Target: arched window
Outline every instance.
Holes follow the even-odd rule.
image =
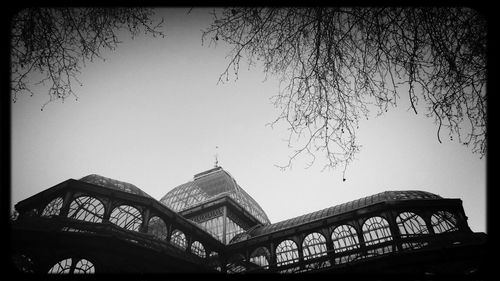
[[[53,274],[65,274],[70,273],[72,261],[71,257],[60,261],[53,266],[48,272],[48,273]]]
[[[262,268],[267,269],[269,266],[270,253],[266,247],[259,247],[252,252],[250,256],[250,262],[251,262]]]
[[[76,264],[74,269],[74,273],[77,274],[82,274],[95,273],[95,269],[93,264],[89,261],[85,259],[80,259]]]
[[[237,273],[246,271],[245,263],[245,259],[243,255],[239,254],[235,254],[228,259],[228,263],[226,265],[226,272],[229,273]]]
[[[276,248],[276,257],[277,265],[278,267],[298,262],[299,259],[298,248],[295,242],[291,240],[283,240]],[[283,272],[294,272],[299,269],[298,267],[296,268],[291,268],[286,270],[280,271]]]
[[[91,222],[98,223],[102,222],[103,217],[104,213],[104,205],[97,199],[92,197],[86,196],[82,196],[75,199],[71,202],[69,211],[67,216],[70,218]]]
[[[352,261],[356,259],[360,256],[359,252],[351,252],[348,254],[341,254],[349,251],[356,251],[360,248],[359,241],[356,230],[353,226],[349,225],[340,225],[333,230],[331,237],[336,255],[335,263],[339,264],[344,263]]]
[[[448,232],[457,231],[458,229],[457,225],[457,221],[455,217],[452,213],[445,211],[438,211],[437,213],[433,214],[431,218],[431,222],[433,229],[436,234]]]
[[[377,216],[370,218],[366,220],[362,227],[364,240],[366,246],[370,246],[386,242],[392,240],[392,236],[389,227],[389,223],[384,218]],[[392,245],[387,245],[382,247],[377,248],[373,248],[367,251],[369,255],[367,256],[384,254],[392,251]]]
[[[127,205],[122,205],[115,208],[111,213],[109,221],[125,229],[135,231],[139,231],[140,227],[142,223],[142,216],[139,210],[134,207]]]
[[[89,261],[85,259],[74,260],[71,257],[66,259],[62,260],[55,264],[48,272],[50,274],[66,274],[71,273],[82,274],[90,274],[95,273],[95,268],[93,264]]]
[[[304,260],[307,260],[327,255],[326,237],[319,233],[315,232],[311,233],[305,237],[302,244]],[[306,268],[311,269],[321,268],[330,266],[330,262],[328,260],[321,262],[316,262],[306,265]]]
[[[163,241],[167,239],[167,228],[165,222],[161,218],[157,216],[152,216],[154,217],[151,217],[148,223],[148,233],[153,235],[158,239]]]
[[[172,233],[170,241],[173,245],[183,250],[185,250],[187,247],[187,240],[185,235],[182,231],[178,230],[174,230]]]
[[[43,211],[41,216],[46,216],[59,215],[61,207],[62,207],[63,203],[63,198],[59,197],[58,197],[54,199],[49,203],[47,204]]]
[[[413,236],[421,234],[427,234],[429,233],[426,226],[425,221],[418,215],[414,213],[410,212],[404,212],[400,213],[396,219],[396,222],[399,228],[400,233],[402,238],[410,236]]]
[[[204,248],[203,244],[198,241],[196,241],[191,244],[191,252],[196,255],[202,258],[205,258],[206,256],[205,248]]]
[[[409,238],[416,237],[420,235],[427,234],[429,233],[427,228],[425,222],[422,217],[412,212],[401,212],[396,219],[397,224],[399,229],[400,235],[403,240]],[[402,245],[403,249],[418,249],[423,247],[427,245],[427,242],[403,242]]]

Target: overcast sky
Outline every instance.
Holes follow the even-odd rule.
[[[188,15],[186,9],[164,9],[157,12],[165,17],[164,30],[166,38],[138,37],[134,40],[122,37],[123,42],[115,51],[103,53],[106,60],[87,64],[78,79],[85,85],[73,87],[79,98],[48,104],[42,112],[41,107],[48,97],[42,87],[36,89],[39,95],[21,97],[12,106],[12,171],[11,205],[70,178],[78,179],[89,174],[97,174],[133,184],[158,200],[171,189],[193,179],[193,175],[212,168],[217,145],[219,164],[259,203],[273,223],[387,190],[423,190],[448,198],[461,198],[472,231],[486,232],[486,161],[466,147],[443,137],[443,144],[436,139],[436,125],[422,114],[415,115],[404,100],[399,101],[400,106],[379,117],[361,121],[357,139],[362,148],[346,171],[346,181],[342,182],[342,169],[322,171],[320,164],[305,170],[307,157],[294,162],[292,169],[282,171],[274,165],[284,165],[293,151],[287,147],[287,132],[284,124],[273,128],[265,125],[277,118],[279,111],[270,103],[270,97],[278,93],[278,81],[271,76],[266,80],[261,68],[242,65],[239,80],[217,85],[218,78],[227,66],[228,47],[222,44],[211,46],[201,44],[201,30],[209,26],[211,19],[207,9],[195,9]]]

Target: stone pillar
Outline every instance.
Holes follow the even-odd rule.
[[[354,221],[354,227],[356,230],[359,242],[360,250],[360,256],[366,256],[367,254],[367,252],[364,238],[362,229],[363,219],[358,219]]]
[[[105,199],[104,205],[105,211],[103,217],[103,223],[105,222],[109,222],[110,218],[110,214],[111,214],[114,203],[111,198],[112,197],[108,197],[106,201]]]
[[[325,235],[326,241],[327,254],[329,258],[331,265],[332,267],[335,263],[335,251],[331,237],[330,229],[328,228],[326,228],[323,234]],[[333,229],[332,230],[333,232]]]
[[[277,263],[275,250],[275,243],[273,242],[272,241],[269,245],[270,256],[269,265],[269,270],[272,272],[276,272],[277,267]]]
[[[397,213],[393,211],[389,211],[385,213],[384,214],[387,218],[388,223],[391,234],[393,240],[393,244],[392,251],[402,251],[403,249],[401,244],[401,240],[398,225],[397,227],[396,219]]]
[[[304,259],[302,243],[301,242],[303,238],[302,235],[296,235],[298,236],[294,236],[293,239],[289,239],[293,241],[297,244],[298,256],[299,258],[298,262],[300,266],[301,270],[305,268],[304,263]]]
[[[150,217],[150,212],[149,208],[143,208],[143,212],[141,212],[143,220],[142,221],[141,228],[140,226],[139,232],[144,233],[148,233],[148,224]]]
[[[68,217],[69,210],[71,202],[74,198],[73,197],[73,191],[68,190],[64,195],[63,202],[59,215],[63,217]]]

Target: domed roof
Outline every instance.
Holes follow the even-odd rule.
[[[120,181],[105,177],[95,174],[90,174],[78,180],[100,186],[101,186],[134,194],[140,195],[146,197],[152,198],[152,197],[134,185],[129,183]]]
[[[234,242],[241,241],[253,237],[300,225],[306,223],[328,217],[348,212],[354,210],[363,208],[377,203],[391,201],[418,200],[430,200],[443,199],[443,198],[435,194],[423,191],[413,190],[408,190],[404,191],[387,191],[355,200],[314,212],[278,222],[276,223],[264,226],[258,227],[253,230],[245,232],[249,235],[240,235],[239,239],[235,239]]]
[[[235,200],[238,204],[252,215],[264,225],[271,224],[266,214],[257,202],[239,186],[231,175],[220,167],[217,167],[210,170],[195,175],[193,180],[174,188],[161,198],[160,202],[175,211],[178,212],[194,207],[210,200],[227,196]]]

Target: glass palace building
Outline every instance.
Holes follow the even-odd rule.
[[[425,191],[386,191],[276,223],[271,222],[261,207],[236,181],[229,173],[219,166],[193,176],[193,180],[173,188],[158,201],[134,185],[93,174],[77,180],[69,179],[17,203],[15,207],[18,215],[11,220],[12,238],[12,265],[21,273],[210,273],[219,274],[236,273],[240,274],[259,273],[313,273],[322,272],[346,274],[461,274],[479,276],[484,272],[484,261],[486,253],[486,233],[473,233],[468,226],[461,199],[444,198]]]

